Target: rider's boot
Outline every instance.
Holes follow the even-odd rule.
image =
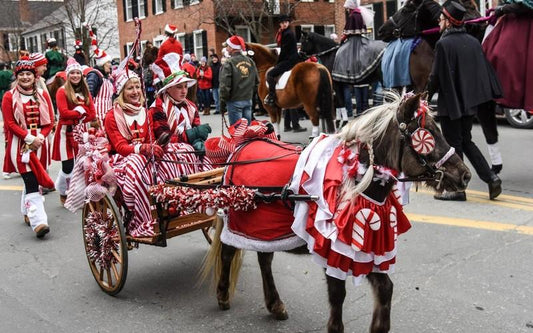
[[[269,76],[267,76],[267,80],[269,92],[265,98],[263,102],[266,105],[273,106],[275,105],[275,101],[276,91],[275,92],[276,81],[275,77]]]

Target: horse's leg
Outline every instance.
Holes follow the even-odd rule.
[[[326,275],[327,284],[328,288],[328,295],[330,306],[330,317],[328,322],[327,329],[328,333],[340,333],[344,332],[344,326],[342,320],[342,314],[343,304],[346,296],[345,281]]]
[[[376,333],[389,332],[390,328],[390,320],[391,302],[393,291],[393,284],[388,275],[381,273],[369,273],[367,277],[372,287],[374,295],[374,309],[372,321],[370,328],[370,333]]]
[[[230,283],[230,274],[232,261],[234,257],[236,252],[236,248],[222,243],[221,258],[222,262],[222,266],[220,278],[218,282],[217,289],[217,298],[220,310],[228,310],[230,307],[230,295],[229,291]]]
[[[288,319],[288,314],[285,308],[284,303],[280,299],[278,292],[276,288],[273,276],[271,266],[274,253],[270,252],[267,253],[263,252],[258,252],[258,259],[261,270],[265,303],[269,312],[272,313],[277,320],[284,320]]]

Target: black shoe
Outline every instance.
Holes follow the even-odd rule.
[[[434,195],[434,199],[438,200],[451,201],[466,201],[466,193],[464,192],[450,192],[444,191],[446,192],[439,193]]]
[[[307,131],[307,129],[302,127],[296,127],[298,128],[293,128],[293,132],[297,133],[299,132],[303,132]]]
[[[503,165],[502,164],[498,164],[496,165],[492,165],[491,169],[495,174],[499,174],[501,171],[503,167]]]
[[[492,200],[494,199],[501,194],[502,190],[501,185],[502,182],[500,178],[495,174],[491,175],[491,179],[488,184],[489,190],[489,199]]]
[[[284,127],[284,132],[289,132],[293,130],[293,128],[289,127]]]
[[[266,96],[263,102],[265,105],[274,106],[275,106],[275,100],[270,94]]]
[[[218,111],[214,112],[214,114],[221,114],[219,113],[221,112]]]

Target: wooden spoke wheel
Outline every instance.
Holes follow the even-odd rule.
[[[91,271],[96,281],[102,290],[110,295],[115,295],[119,293],[123,287],[125,283],[127,275],[128,261],[127,244],[121,216],[119,211],[112,197],[107,194],[104,198],[97,202],[88,202],[84,207],[82,217],[82,230],[86,254]]]

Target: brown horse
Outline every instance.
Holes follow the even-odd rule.
[[[346,125],[340,134],[334,137],[316,139],[309,147],[321,140],[338,140],[339,148],[357,149],[359,146],[359,163],[369,166],[359,182],[346,174],[346,179],[340,184],[336,185],[347,200],[358,200],[359,194],[378,187],[382,188],[381,195],[390,196],[394,180],[388,180],[386,185],[380,185],[372,180],[380,173],[374,170],[379,166],[401,171],[408,177],[425,183],[438,191],[465,189],[471,176],[467,167],[446,142],[438,127],[430,115],[417,113],[420,106],[420,94],[401,102],[399,95],[391,102],[372,108]],[[296,220],[288,218],[284,226],[280,222],[264,221],[271,227],[274,223],[276,232],[288,226],[287,236],[263,242],[253,239],[249,241],[249,235],[239,236],[232,232],[231,226],[236,226],[241,223],[258,229],[267,234],[266,226],[258,221],[249,221],[245,219],[246,213],[238,213],[241,218],[222,223],[219,218],[216,234],[204,266],[203,277],[207,276],[213,266],[219,308],[227,311],[230,307],[230,298],[234,291],[242,254],[240,249],[257,251],[261,270],[266,307],[277,320],[284,320],[288,318],[288,314],[276,288],[271,267],[274,251],[287,250],[306,242],[309,250],[326,269],[329,301],[331,309],[327,327],[329,332],[343,332],[342,307],[346,295],[345,282],[347,275],[356,275],[350,271],[344,270],[344,279],[329,271],[329,261],[321,255],[330,256],[334,251],[329,247],[334,241],[328,238],[318,244],[326,244],[325,252],[315,252],[317,242],[312,242],[302,233]],[[393,284],[385,271],[376,272],[371,269],[367,273],[361,273],[360,279],[366,274],[375,296],[374,311],[370,332],[388,332],[390,328],[390,315]],[[412,134],[423,128],[428,135],[428,131],[434,139],[434,150],[424,152],[417,150]],[[313,155],[314,148],[302,151],[302,156],[308,153],[306,160],[312,160],[333,149],[328,148]],[[299,205],[307,205],[307,203],[298,202],[294,214],[307,221],[307,213],[300,215]],[[343,225],[350,230],[355,226],[355,222],[349,219],[340,223],[335,226]],[[302,238],[299,243],[293,241],[290,233],[291,227],[296,233],[295,238]],[[238,175],[238,162],[228,171]],[[279,166],[284,173],[289,168],[288,164]],[[260,152],[255,149],[253,158],[260,157]],[[241,179],[251,179],[251,173]],[[240,159],[234,157],[230,162],[236,162]],[[374,270],[380,264],[373,262]],[[256,168],[265,169],[258,163]],[[386,227],[394,228],[392,222]],[[245,150],[247,146],[242,146],[238,149]],[[268,244],[277,243],[269,248]],[[338,161],[332,157],[329,161]],[[296,184],[297,189],[304,188]],[[290,218],[292,213],[287,209]]]
[[[304,62],[297,64],[293,69],[290,77],[284,89],[276,90],[276,106],[263,105],[269,114],[271,121],[276,126],[276,131],[279,135],[279,124],[281,120],[281,109],[294,109],[303,106],[313,125],[312,136],[317,136],[319,132],[319,119],[324,119],[323,130],[329,133],[334,133],[333,114],[333,100],[332,81],[329,72],[326,67],[316,63]],[[269,91],[266,85],[266,74],[267,70],[276,64],[277,58],[276,52],[260,44],[252,43],[247,43],[247,48],[255,53],[252,57],[256,64],[258,70],[260,83],[258,89],[258,95],[262,102]]]

